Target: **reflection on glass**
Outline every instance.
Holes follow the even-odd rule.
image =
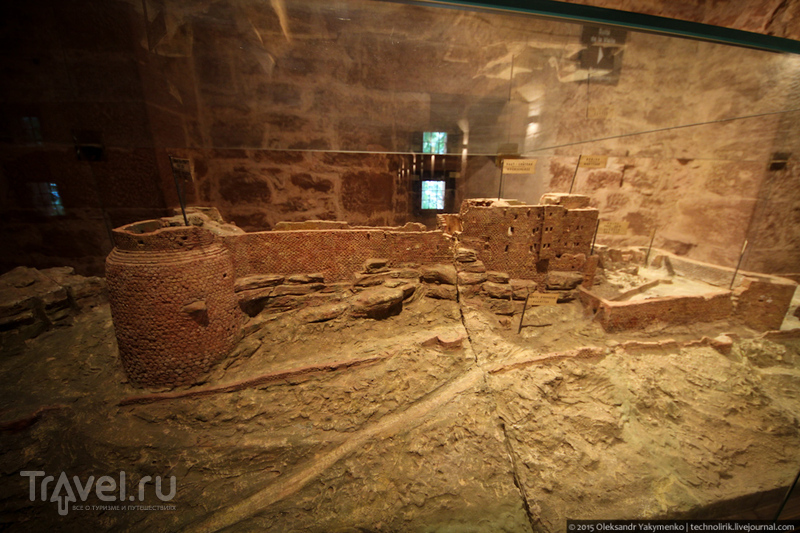
[[[434,154],[446,154],[447,132],[423,132],[423,153]]]
[[[65,211],[56,183],[40,182],[29,184],[30,186],[33,205],[44,214],[51,216],[64,215]]]
[[[40,121],[38,117],[22,117],[22,125],[26,135],[26,141],[41,144],[43,139],[41,131]]]
[[[444,209],[445,181],[440,181],[427,180],[422,182],[422,192],[421,209],[427,209],[440,210]]]

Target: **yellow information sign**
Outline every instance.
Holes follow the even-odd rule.
[[[553,306],[557,305],[557,301],[560,295],[557,293],[531,293],[528,298],[529,305],[546,306]]]
[[[516,159],[508,158],[503,160],[503,173],[508,174],[531,174],[535,172],[537,159]]]
[[[600,221],[597,232],[598,234],[609,235],[626,235],[628,231],[629,225],[628,221]]]
[[[579,168],[605,168],[608,160],[608,156],[587,155],[583,155],[580,157]]]

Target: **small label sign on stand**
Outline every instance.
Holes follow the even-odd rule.
[[[173,173],[176,178],[180,178],[186,180],[192,180],[191,161],[188,159],[178,158],[170,156],[170,160],[171,164]]]
[[[541,293],[537,292],[533,293],[529,292],[526,297],[521,314],[517,334],[521,332],[526,311],[529,305],[536,306],[556,306],[560,293]]]
[[[628,221],[600,221],[597,230],[597,234],[608,235],[626,235],[628,231],[629,225]]]
[[[560,296],[559,293],[530,293],[528,300],[528,304],[532,306],[553,306],[557,305],[557,301]]]
[[[581,155],[579,165],[580,168],[588,168],[592,169],[606,168],[608,159],[608,156],[588,155]]]
[[[537,159],[515,159],[509,158],[507,159],[503,159],[503,167],[502,172],[506,174],[531,174],[535,173]]]

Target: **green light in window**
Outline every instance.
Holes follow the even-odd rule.
[[[446,154],[447,132],[423,132],[423,153],[438,154]]]
[[[444,210],[445,182],[441,181],[425,180],[427,181],[422,181],[421,197],[421,209]]]

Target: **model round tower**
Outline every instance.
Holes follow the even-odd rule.
[[[229,252],[215,238],[211,232],[196,226],[166,227],[162,221],[150,220],[114,229],[115,247],[106,259],[106,278],[112,315],[122,364],[131,382],[144,386],[176,386],[192,384],[228,354],[239,339],[242,316],[234,296],[234,271]]]

